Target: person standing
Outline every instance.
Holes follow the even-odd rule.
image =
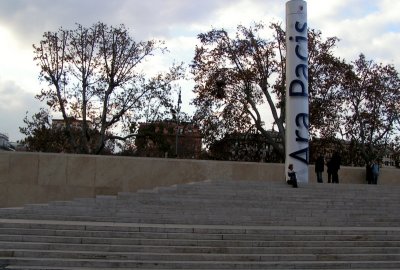
[[[339,155],[336,151],[332,156],[331,161],[331,165],[332,179],[332,183],[339,183],[338,170],[339,172],[340,168],[341,160]]]
[[[327,163],[326,165],[327,165],[328,182],[329,183],[333,182],[332,181],[332,158],[330,158]]]
[[[372,184],[375,184],[376,185],[378,180],[379,172],[380,168],[379,170],[379,165],[377,161],[375,159],[371,166],[372,180]]]
[[[323,179],[322,174],[324,171],[324,158],[322,154],[320,154],[317,159],[315,165],[315,171],[317,178],[317,182],[319,183],[323,183]]]
[[[366,165],[366,180],[368,184],[372,184],[372,177],[373,179],[372,172],[372,165],[369,161]]]

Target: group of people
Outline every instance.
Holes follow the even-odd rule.
[[[340,157],[337,152],[332,155],[330,160],[326,163],[328,176],[328,183],[339,183],[338,175],[338,171],[340,168]],[[376,159],[373,162],[366,165],[366,180],[368,184],[377,184],[379,173],[379,164]],[[322,173],[324,172],[324,166],[325,164],[324,157],[320,154],[317,159],[315,165],[315,171],[317,178],[317,183],[323,183]]]
[[[326,164],[327,168],[328,178],[328,183],[339,183],[339,179],[338,172],[340,170],[341,160],[339,154],[335,152]],[[323,179],[322,175],[324,171],[325,163],[325,162],[324,158],[322,154],[320,154],[317,159],[315,165],[315,170],[317,178],[317,182],[319,183],[323,183]]]
[[[366,180],[368,184],[374,184],[376,185],[378,181],[379,172],[380,170],[379,163],[375,160],[372,162],[367,164],[366,167]]]
[[[339,179],[338,172],[340,170],[341,160],[340,156],[336,151],[326,163],[323,155],[319,154],[315,164],[315,171],[317,178],[317,183],[323,183],[323,177],[322,177],[324,170],[326,164],[327,167],[328,183],[339,183]],[[380,169],[379,164],[375,159],[373,162],[366,165],[366,180],[368,184],[377,184]],[[293,167],[293,164],[289,164],[288,168],[288,172],[286,182],[296,188],[298,187],[296,174]]]

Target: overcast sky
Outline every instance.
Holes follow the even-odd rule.
[[[248,26],[255,22],[284,22],[285,8],[286,1],[270,0],[120,0],[0,0],[0,132],[8,134],[12,142],[23,138],[18,129],[27,110],[31,116],[42,106],[33,96],[47,85],[40,85],[38,79],[39,70],[33,61],[32,44],[37,44],[45,31],[55,31],[61,26],[66,29],[73,29],[76,22],[88,26],[100,21],[112,25],[125,24],[136,40],[160,39],[165,40],[170,51],[168,55],[153,59],[153,66],[158,66],[161,70],[169,65],[172,61],[189,63],[193,57],[197,34],[216,28],[224,28],[232,32],[239,23]],[[341,39],[336,50],[338,55],[350,61],[356,58],[360,53],[364,53],[367,58],[387,64],[393,64],[400,71],[400,55],[399,51],[400,41],[400,1],[390,0],[308,0],[308,24],[311,28],[321,30],[324,36],[336,36]],[[183,108],[190,111],[191,84],[187,84],[183,91]]]

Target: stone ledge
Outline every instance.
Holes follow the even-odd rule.
[[[21,206],[28,203],[40,203],[50,200],[68,200],[78,197],[92,197],[96,195],[115,195],[119,192],[134,192],[141,189],[150,189],[178,184],[202,181],[209,179],[214,180],[259,181],[283,182],[284,164],[258,163],[219,161],[148,158],[82,155],[18,152],[0,152],[0,182],[8,193],[0,199],[0,207]],[[343,167],[339,172],[339,181],[343,184],[365,184],[365,168],[349,167]],[[382,168],[378,184],[383,185],[400,185],[400,169]],[[314,167],[310,165],[309,169],[310,183],[316,183]],[[326,170],[323,177],[326,184],[327,179]],[[19,187],[24,187],[22,191]]]

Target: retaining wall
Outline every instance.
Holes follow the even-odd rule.
[[[133,192],[137,190],[190,182],[208,180],[240,180],[283,181],[284,164],[256,163],[216,161],[148,158],[61,154],[14,152],[0,152],[0,207],[20,206],[32,203],[43,203],[54,200],[68,200],[78,197],[91,197],[97,195],[113,195],[119,192]],[[346,183],[365,184],[365,168],[343,167],[339,172],[339,183]],[[391,185],[400,185],[400,170],[392,168],[382,168],[378,184]],[[310,182],[316,182],[314,167],[310,166]],[[325,171],[323,179],[326,183],[327,176]]]

